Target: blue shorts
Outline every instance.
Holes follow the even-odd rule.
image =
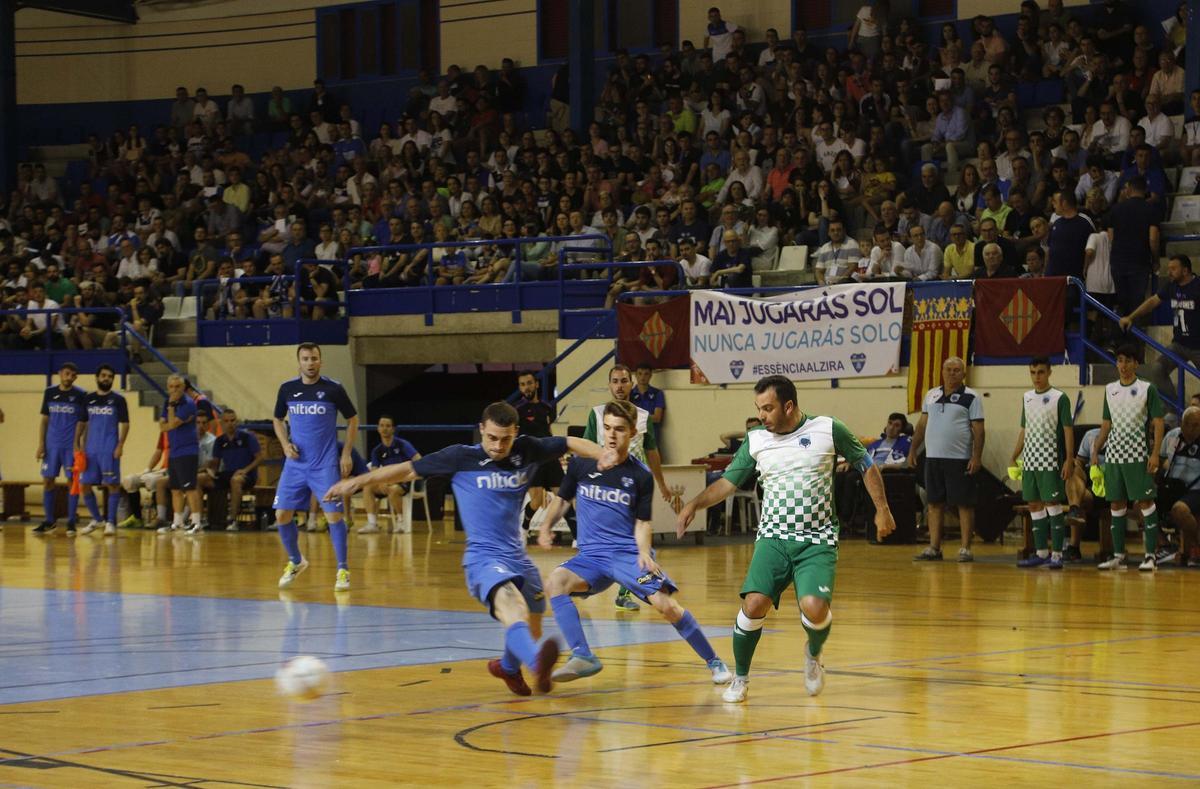
[[[486,606],[494,617],[491,597],[496,588],[507,582],[511,582],[521,591],[531,613],[544,614],[546,604],[541,577],[537,568],[527,556],[511,557],[480,556],[469,559],[464,557],[464,572],[468,588],[473,597]]]
[[[87,453],[87,468],[81,473],[80,482],[86,485],[117,485],[121,483],[120,464],[120,458],[113,458],[113,452],[110,450],[97,453]]]
[[[68,480],[72,479],[74,462],[74,453],[72,447],[47,447],[41,468],[41,474],[43,479],[53,479],[58,477],[61,471]]]
[[[665,591],[668,595],[676,592],[677,588],[665,573],[657,574],[648,573],[639,567],[637,553],[620,552],[611,554],[579,554],[560,565],[572,572],[589,584],[588,590],[575,596],[588,596],[600,593],[616,582],[644,601],[656,592]]]
[[[273,506],[275,510],[296,510],[307,511],[310,503],[310,497],[315,495],[325,513],[340,513],[344,511],[343,503],[340,498],[335,501],[325,501],[324,497],[327,491],[342,479],[336,458],[333,463],[324,467],[314,469],[286,460],[277,486]]]

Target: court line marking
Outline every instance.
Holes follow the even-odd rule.
[[[1196,726],[1200,726],[1200,721],[1106,732],[959,752],[940,751],[900,746],[872,744],[857,744],[857,747],[933,754],[916,758],[876,763],[740,781],[736,783],[713,785],[704,789],[729,789],[733,787],[852,772],[883,767],[896,766],[961,757],[969,757],[1077,768],[1109,772],[1146,775],[1200,781],[1200,775],[1193,775],[1135,769],[1028,759],[1017,757],[996,757],[990,755],[1002,751],[1059,744],[1077,741]]]
[[[1020,672],[1003,672],[974,669],[965,669],[922,666],[915,670],[954,673],[961,673],[1033,679],[1050,679],[1083,684],[1088,687],[1095,685],[1107,686],[1112,685],[1122,685],[1152,689],[1157,689],[1188,693],[1200,693],[1200,687],[1149,683],[1103,678],[1093,680],[1069,675]],[[888,675],[875,675],[883,677]]]
[[[48,762],[59,770],[71,768],[113,776],[117,776],[143,782],[152,787],[177,787],[181,789],[192,789],[199,783],[247,787],[255,789],[287,789],[285,787],[268,784],[261,784],[214,778],[201,778],[156,772],[125,770],[62,760],[58,758],[46,756],[26,755],[19,758],[0,760],[0,765],[23,762],[38,761]],[[20,754],[23,752],[7,748],[0,748],[0,753],[11,753]],[[163,779],[181,779],[178,781]]]
[[[810,738],[795,738],[786,736],[772,735],[764,735],[760,737],[753,737],[737,740],[722,742],[704,744],[696,747],[705,748],[722,747],[728,745],[744,744],[751,742],[758,742],[770,739],[796,739],[807,740]],[[822,729],[808,732],[808,734],[822,734],[861,729],[863,727],[857,726],[841,726],[829,729]],[[829,742],[822,740],[818,742]],[[815,739],[811,741],[819,741]]]

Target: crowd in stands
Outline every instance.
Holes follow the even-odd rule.
[[[1135,23],[1132,7],[1109,0],[1092,17],[1077,17],[1057,0],[1020,2],[1015,36],[1004,36],[988,16],[975,17],[965,38],[948,22],[933,47],[915,19],[897,17],[879,0],[864,6],[840,46],[817,47],[802,28],[752,44],[743,30],[713,7],[702,39],[656,55],[616,52],[588,128],[568,128],[569,69],[554,75],[546,130],[523,112],[527,90],[513,61],[467,73],[452,65],[439,80],[422,73],[400,116],[363,129],[364,108],[347,105],[317,80],[305,102],[293,102],[279,89],[259,103],[236,84],[223,107],[203,89],[180,88],[166,118],[147,133],[135,126],[89,139],[91,178],[64,188],[40,164],[24,165],[0,221],[3,307],[112,306],[146,327],[154,325],[164,296],[190,294],[198,281],[209,317],[292,317],[295,287],[304,317],[337,316],[342,289],[488,283],[555,278],[561,249],[577,236],[603,236],[617,260],[664,262],[611,272],[610,304],[621,292],[679,287],[747,287],[787,244],[806,245],[819,283],[865,280],[1075,275],[1097,294],[1112,294],[1130,266],[1142,283],[1131,304],[1146,296],[1159,250],[1103,247],[1093,238],[1113,228],[1115,204],[1130,197],[1153,206],[1151,222],[1163,220],[1170,195],[1163,166],[1200,163],[1200,120],[1187,122],[1181,138],[1168,115],[1200,111],[1200,92],[1183,95],[1184,2],[1174,23],[1151,29]],[[112,342],[116,314],[31,315],[7,317],[0,338],[10,348],[53,341],[85,348]],[[1061,93],[1031,120],[1017,98],[1046,83]],[[436,242],[479,242],[473,245],[348,254],[355,247]],[[273,144],[255,150],[264,131]]]

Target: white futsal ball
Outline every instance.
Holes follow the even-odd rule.
[[[287,661],[276,672],[275,679],[278,690],[282,695],[299,700],[312,700],[321,696],[328,682],[329,671],[325,663],[317,657],[309,656],[298,656]]]

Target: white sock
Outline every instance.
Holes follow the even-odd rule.
[[[195,526],[201,525],[201,517],[199,513],[193,512],[191,515],[191,523]]]
[[[184,524],[184,517],[182,512],[178,511],[174,513],[172,522],[173,526],[178,527],[182,527]]]
[[[167,516],[167,505],[157,505],[156,509],[159,520],[166,520]]]
[[[367,514],[367,522],[368,526],[377,526],[377,514]]]

